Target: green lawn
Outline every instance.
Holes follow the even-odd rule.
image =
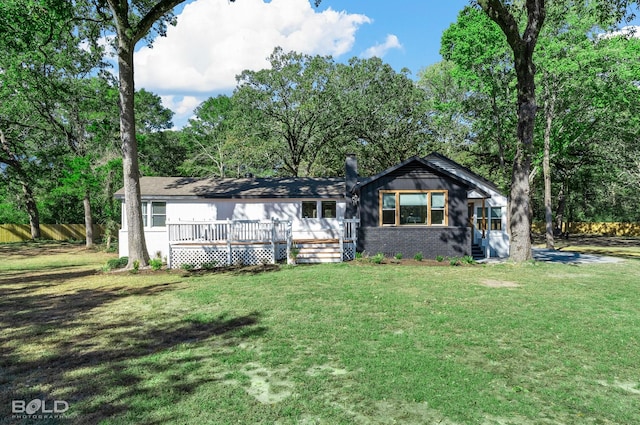
[[[96,270],[114,255],[84,251],[80,246],[37,247],[37,257],[25,255],[36,249],[28,244],[12,249],[0,248],[0,423],[17,423],[11,416],[11,400],[63,400],[68,402],[67,419],[40,420],[36,423],[173,424],[627,424],[640,423],[640,261],[630,259],[621,264],[580,265],[543,264],[436,267],[360,263],[256,269],[185,276],[178,272],[100,274]]]

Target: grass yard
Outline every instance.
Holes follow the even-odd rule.
[[[67,401],[66,418],[46,418],[35,423],[129,424],[640,424],[640,260],[629,259],[621,264],[572,265],[554,264],[500,264],[464,267],[433,267],[362,263],[253,269],[186,276],[175,272],[103,274],[97,271],[112,255],[87,251],[77,245],[0,245],[0,424],[22,422],[11,416],[12,400]]]

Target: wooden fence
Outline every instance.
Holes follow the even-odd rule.
[[[569,234],[587,234],[596,235],[621,236],[640,237],[640,223],[606,222],[570,222],[568,230]],[[541,222],[535,222],[532,226],[532,232],[543,233],[545,232],[545,223]],[[564,227],[562,231],[567,231]]]
[[[41,239],[54,240],[85,240],[85,224],[40,224]],[[31,240],[31,233],[29,224],[0,224],[0,243],[21,242]],[[94,239],[101,238],[105,232],[105,226],[101,225],[93,225],[93,235]]]

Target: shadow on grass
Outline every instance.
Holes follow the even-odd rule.
[[[165,310],[147,315],[131,315],[115,310],[98,309],[125,297],[141,297],[133,305],[145,306],[146,299],[176,288],[173,283],[162,283],[138,287],[123,286],[83,290],[65,293],[36,293],[37,288],[51,286],[44,284],[16,288],[0,287],[0,322],[5,330],[0,336],[0,423],[21,423],[10,415],[11,400],[66,400],[70,406],[68,419],[59,420],[54,418],[39,423],[97,423],[109,417],[135,412],[145,418],[140,423],[150,423],[144,407],[132,406],[133,400],[155,400],[161,392],[163,401],[176,402],[202,385],[216,381],[217,377],[196,371],[204,359],[202,354],[192,354],[188,359],[193,365],[187,377],[180,373],[180,363],[170,359],[174,350],[180,351],[187,344],[209,347],[207,361],[221,347],[237,345],[239,339],[253,338],[267,331],[259,325],[261,315],[257,312],[231,317],[222,315],[203,321],[186,320]],[[82,278],[82,271],[65,279]],[[162,423],[172,419],[164,416],[155,423]],[[161,379],[161,383],[151,383],[150,379]],[[22,423],[32,423],[27,419]]]
[[[7,285],[28,284],[38,282],[47,282],[64,281],[91,276],[99,273],[95,270],[88,270],[80,270],[65,272],[61,272],[38,274],[20,272],[9,275],[4,275],[0,274],[0,296],[6,292],[4,291],[33,291],[39,287],[50,286],[46,284],[37,285],[16,289],[17,288],[9,289],[4,287]],[[44,267],[39,270],[48,270],[66,268],[77,268],[77,265],[70,266],[53,267]]]
[[[9,256],[28,257],[33,255],[70,253],[85,249],[85,245],[84,241],[80,242],[54,241],[50,240],[42,240],[38,241],[32,241],[5,243],[0,243],[0,255],[5,256]]]
[[[237,265],[218,267],[209,270],[203,269],[199,269],[188,271],[181,270],[180,272],[185,276],[198,276],[214,274],[224,274],[228,273],[234,275],[256,275],[268,272],[280,271],[281,267],[279,264],[262,264],[260,265],[253,265],[249,266],[243,265]]]

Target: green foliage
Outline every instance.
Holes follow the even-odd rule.
[[[191,271],[195,268],[193,264],[186,263],[182,263],[180,267],[181,269],[187,271]]]
[[[129,271],[134,274],[135,274],[139,272],[140,265],[140,261],[136,259],[136,260],[133,261],[133,268]]]
[[[414,260],[418,261],[422,261],[424,257],[422,252],[419,252],[414,255]]]
[[[475,264],[476,262],[473,258],[473,257],[469,255],[462,256],[461,263],[466,264]]]
[[[8,202],[0,202],[0,224],[29,224],[29,218],[27,214],[16,205],[12,203]]]
[[[443,262],[445,258],[445,257],[441,255],[437,255],[435,258],[437,262]]]
[[[125,267],[128,263],[128,257],[120,257],[120,258],[108,260],[106,264],[103,268],[104,271],[109,271]]]
[[[355,255],[355,259],[358,260],[362,260],[363,258],[363,253],[361,252],[356,252]]]
[[[149,261],[149,264],[152,269],[152,270],[156,271],[161,269],[163,265],[163,261],[162,260],[158,258],[154,258]]]
[[[381,253],[377,253],[377,254],[369,258],[370,262],[374,263],[375,264],[381,264],[383,261],[385,257],[384,258],[384,254]]]
[[[396,253],[394,256],[395,259],[397,260],[401,260],[403,258],[403,254],[401,253]]]
[[[201,267],[203,270],[207,270],[209,271],[214,270],[217,266],[217,262],[215,261],[210,261],[212,262],[208,262],[202,263]]]
[[[456,257],[448,257],[449,263],[452,266],[458,266],[462,264],[460,258]]]

